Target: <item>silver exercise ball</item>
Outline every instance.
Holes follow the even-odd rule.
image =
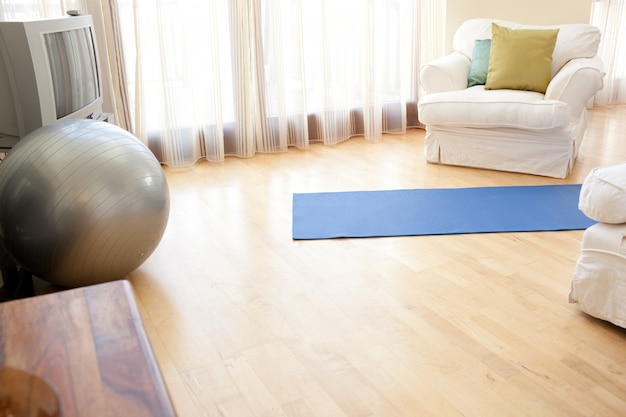
[[[169,191],[164,173],[159,163],[147,147],[131,134],[112,124],[91,120],[70,120],[37,129],[20,140],[0,164],[0,243],[18,265],[39,278],[60,286],[74,287],[121,279],[140,266],[155,249],[163,236],[169,215]]]

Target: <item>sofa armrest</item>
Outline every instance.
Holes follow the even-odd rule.
[[[552,79],[546,90],[545,99],[550,100],[559,100],[568,103],[571,109],[573,117],[578,118],[589,101],[603,86],[604,71],[602,62],[598,56],[593,58],[580,58],[574,59],[565,64],[557,74]]]
[[[459,90],[467,88],[468,76],[471,66],[471,62],[469,58],[458,52],[454,52],[450,54],[440,58],[422,66],[420,70],[420,84],[425,94],[429,94],[448,91]]]

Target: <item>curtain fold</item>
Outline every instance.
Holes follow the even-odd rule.
[[[594,101],[596,105],[619,104],[626,103],[626,0],[597,0],[592,3],[591,24],[599,27],[602,33],[602,39],[600,44],[599,53],[605,66],[606,75],[604,81],[604,87],[595,97]]]
[[[129,107],[130,103],[128,96],[126,74],[122,57],[122,42],[120,36],[120,30],[117,12],[117,0],[109,0],[105,2],[98,0],[83,0],[84,5],[83,10],[92,15],[97,32],[100,65],[108,69],[101,72],[103,95],[104,100],[103,105],[104,111],[113,113],[115,124],[127,130],[131,129],[132,124],[130,119],[131,111]]]
[[[421,1],[418,10],[417,22],[414,28],[415,32],[414,36],[418,43],[414,56],[414,62],[415,68],[419,68],[423,64],[430,62],[442,56],[448,52],[445,45],[446,9],[446,1]],[[416,97],[420,97],[424,94],[419,83],[419,73],[416,73],[414,82],[413,91]]]
[[[126,71],[122,57],[122,46],[117,9],[117,0],[102,1],[98,0],[82,0],[85,4],[84,10],[92,16],[97,30],[97,34],[100,63],[105,70],[101,72],[102,83],[105,90],[103,108],[105,112],[113,113],[117,125],[127,130],[131,129],[131,117],[127,86]]]
[[[291,146],[306,149],[312,141],[333,145],[356,135],[362,135],[368,140],[380,140],[383,132],[402,132],[406,130],[406,106],[417,99],[415,90],[417,69],[414,57],[417,48],[418,2],[411,0],[321,0],[313,2],[300,0],[226,0],[177,2],[173,11],[169,0],[118,0],[126,65],[134,109],[133,132],[147,143],[161,161],[172,166],[188,166],[203,158],[219,162],[229,155],[247,158],[258,152],[285,152]],[[444,27],[432,25],[435,35]]]

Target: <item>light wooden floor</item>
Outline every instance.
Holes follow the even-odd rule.
[[[580,183],[592,167],[626,161],[626,106],[591,110],[589,127],[575,170],[567,180],[427,164],[422,156],[424,131],[414,130],[371,144],[358,137],[332,148],[314,144],[309,151],[291,150],[287,154],[257,156],[248,160],[230,159],[220,164],[202,163],[187,172],[166,171],[171,191],[171,218],[163,240],[149,260],[130,276],[153,348],[180,416],[301,416],[305,417],[494,416],[626,416],[626,331],[587,316],[568,302],[570,282],[580,248],[582,231],[301,241],[291,240],[291,199],[294,192],[339,191],[405,188]]]

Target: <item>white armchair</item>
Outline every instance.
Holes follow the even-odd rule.
[[[457,29],[453,42],[454,52],[422,67],[419,74],[422,96],[418,102],[418,117],[426,129],[424,156],[428,162],[516,172],[560,178],[565,178],[570,173],[586,128],[586,108],[594,94],[602,88],[604,75],[601,60],[596,56],[601,34],[596,27],[585,24],[570,24],[546,27],[522,25],[505,21],[486,19],[473,19],[465,22]],[[490,89],[488,73],[486,83],[468,87],[468,75],[474,70],[472,58],[477,40],[492,39],[492,23],[507,29],[558,29],[548,69],[549,82],[544,91],[530,91],[520,87]],[[494,49],[492,45],[489,72],[493,71]],[[513,64],[525,71],[531,63]],[[521,57],[523,50],[515,50]]]
[[[579,210],[598,222],[584,231],[580,255],[573,276],[569,301],[578,304],[581,310],[590,315],[626,328],[626,162],[615,165],[595,168],[589,173],[582,184],[579,202]]]

